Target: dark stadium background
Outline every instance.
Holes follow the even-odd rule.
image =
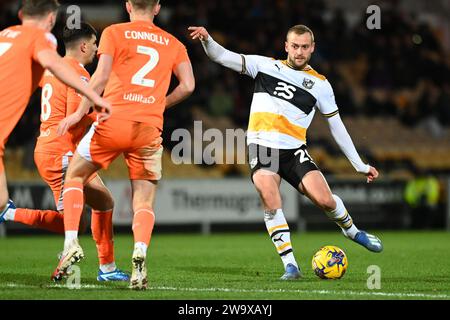
[[[334,142],[324,122],[318,114],[308,132],[308,146],[310,153],[329,180],[333,190],[341,196],[358,224],[368,228],[391,229],[450,229],[449,190],[450,152],[450,3],[446,0],[421,1],[347,1],[322,0],[186,1],[162,0],[163,9],[155,22],[179,38],[187,47],[194,69],[197,84],[194,94],[187,100],[166,114],[164,132],[164,180],[171,181],[190,180],[190,190],[196,190],[203,180],[211,185],[218,181],[233,186],[233,181],[246,181],[251,189],[248,165],[172,165],[169,152],[175,144],[171,139],[171,133],[178,128],[192,129],[194,120],[202,120],[204,129],[246,128],[254,81],[210,62],[199,43],[189,40],[187,26],[204,24],[217,41],[229,49],[240,53],[265,55],[285,60],[284,42],[286,30],[294,24],[306,24],[315,32],[316,51],[310,64],[320,73],[326,75],[333,87],[341,115],[362,157],[380,170],[381,177],[374,185],[367,185],[363,176],[358,175]],[[25,114],[9,140],[5,160],[11,195],[23,195],[15,201],[19,204],[40,206],[46,190],[33,164],[33,148],[39,129],[39,92],[35,93]],[[64,21],[65,6],[73,4],[80,5],[84,18],[100,31],[109,24],[128,20],[122,1],[100,1],[63,1],[58,23],[53,32],[58,38]],[[202,230],[206,232],[217,230],[244,230],[256,227],[263,231],[262,213],[259,220],[210,221],[209,217],[177,222],[165,221],[159,230]],[[303,198],[298,197],[299,209],[292,213],[293,228],[313,230],[336,228],[320,211],[314,208]],[[19,1],[5,1],[0,4],[0,29],[20,22],[16,18]],[[127,179],[127,173],[120,159],[109,170],[101,174],[106,181],[113,183]],[[369,30],[365,23],[370,15],[365,10],[370,3],[381,7],[381,30]],[[8,222],[6,233],[30,231]],[[437,185],[437,189],[427,187],[420,193],[416,183],[425,182]],[[96,68],[94,64],[88,67],[91,73]],[[65,51],[60,41],[60,54]],[[32,199],[24,202],[27,193]],[[214,206],[204,210],[216,210]]]

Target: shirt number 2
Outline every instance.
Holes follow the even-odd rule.
[[[143,78],[149,73],[156,67],[159,61],[159,55],[158,51],[153,48],[142,46],[137,46],[137,53],[146,55],[150,56],[148,62],[133,76],[131,82],[132,84],[147,87],[151,87],[151,88],[155,86],[155,80]]]

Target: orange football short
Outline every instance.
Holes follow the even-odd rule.
[[[49,186],[53,193],[54,198],[56,207],[58,211],[64,210],[63,201],[63,193],[65,176],[67,171],[68,166],[72,158],[72,153],[70,152],[66,154],[51,154],[47,153],[35,152],[34,155],[34,159],[39,173],[42,178]],[[95,178],[98,174],[94,174],[89,178],[88,182]]]
[[[128,168],[130,180],[161,180],[161,162],[163,150],[162,144],[161,131],[157,128],[146,123],[116,119],[109,119],[99,124],[97,122],[92,125],[89,131],[84,137],[78,145],[77,152],[85,159],[105,169],[121,154],[123,154]]]

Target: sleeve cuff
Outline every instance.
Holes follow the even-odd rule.
[[[326,114],[322,114],[324,117],[329,118],[330,118],[338,114],[339,112],[339,110],[336,110],[336,111]]]

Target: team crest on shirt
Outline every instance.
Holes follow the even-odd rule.
[[[305,78],[304,79],[302,85],[307,89],[312,89],[315,83],[315,82],[309,79]]]

